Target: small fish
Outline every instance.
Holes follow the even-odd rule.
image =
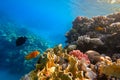
[[[24,44],[26,42],[27,38],[28,37],[23,36],[25,37],[18,37],[16,40],[16,46],[20,46]]]
[[[27,55],[25,57],[26,60],[29,60],[37,57],[40,53],[40,52],[36,50],[36,51],[31,52]]]
[[[104,31],[105,29],[104,28],[99,26],[100,27],[95,27],[95,30],[98,31]]]

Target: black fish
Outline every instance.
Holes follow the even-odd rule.
[[[25,37],[18,37],[16,40],[16,46],[20,46],[24,44],[26,42],[27,38],[28,37],[23,36]]]

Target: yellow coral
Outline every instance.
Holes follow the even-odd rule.
[[[71,72],[73,75],[74,76],[75,76],[77,71],[78,71],[78,69],[77,64],[78,66],[76,58],[72,56],[70,57],[69,58],[69,64],[65,71],[67,74],[67,72]]]
[[[85,61],[80,61],[76,58],[75,57],[68,54],[66,50],[62,49],[62,46],[60,45],[52,49],[49,49],[42,55],[40,57],[37,64],[36,65],[35,74],[38,78],[38,80],[87,80],[83,74],[83,73],[87,72],[87,67],[84,62]],[[79,68],[80,66],[84,67],[80,69]],[[78,64],[80,63],[81,65]],[[64,69],[63,67],[64,65]],[[83,63],[85,64],[82,64]]]
[[[50,68],[54,66],[55,65],[54,60],[54,54],[52,54],[49,52],[47,53],[48,61],[46,65],[48,69],[49,68]]]
[[[108,63],[106,64],[101,64],[100,67],[100,73],[103,74],[101,73],[108,75],[109,76],[113,76],[119,78],[120,78],[120,60],[116,60],[118,61],[116,62],[109,61],[109,65]]]
[[[83,71],[78,71],[76,74],[76,79],[74,80],[77,80],[82,79],[80,80],[84,79]]]

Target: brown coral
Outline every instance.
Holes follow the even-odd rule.
[[[120,43],[119,39],[120,37],[119,32],[120,34],[120,13],[113,13],[115,14],[111,14],[106,16],[97,16],[89,19],[89,18],[84,17],[80,17],[80,16],[76,18],[73,22],[73,26],[71,30],[67,33],[66,37],[67,39],[68,40],[65,42],[69,44],[65,47],[69,47],[69,45],[76,45],[76,48],[74,49],[82,50],[80,51],[85,52],[89,50],[94,50],[100,52],[98,53],[106,54],[110,56],[112,56],[112,53],[120,53],[120,46],[119,48],[120,44],[118,43]]]

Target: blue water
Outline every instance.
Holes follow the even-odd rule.
[[[109,5],[107,6],[103,4],[96,4],[96,0],[89,0],[89,3],[88,0],[59,0],[61,1],[53,0],[16,0],[0,0],[0,11],[4,11],[7,15],[19,24],[26,25],[27,27],[28,28],[38,34],[43,36],[53,42],[60,43],[64,43],[65,39],[64,34],[70,29],[72,25],[72,21],[78,16],[86,16],[90,17],[98,15],[105,15],[112,12],[111,10],[107,10],[105,9],[109,9]]]
[[[6,14],[11,19],[16,23],[22,25],[23,25],[28,29],[35,33],[37,35],[41,36],[50,41],[50,43],[54,44],[58,44],[60,43],[65,44],[65,39],[66,39],[64,35],[72,26],[72,21],[78,16],[84,16],[89,17],[101,15],[106,15],[110,13],[114,12],[116,11],[112,9],[115,7],[120,7],[120,6],[111,4],[103,3],[98,3],[97,0],[0,0],[0,12],[2,12]],[[9,72],[5,71],[1,71],[0,74],[0,78],[5,78],[2,80],[19,80],[19,77],[17,77],[13,75],[9,74]]]

